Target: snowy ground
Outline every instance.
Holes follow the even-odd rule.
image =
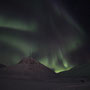
[[[11,79],[5,78],[7,79],[3,78],[5,79],[0,79],[0,90],[90,90],[90,82],[80,82],[76,83],[75,81],[75,83],[73,82],[74,83],[67,81],[69,82],[63,83],[65,82],[54,81],[56,80],[52,81],[54,80],[44,81],[36,81],[24,79]]]

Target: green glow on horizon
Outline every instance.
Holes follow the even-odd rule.
[[[73,68],[74,67],[63,68],[62,67],[58,68],[56,71],[55,69],[55,73],[59,73],[65,71],[67,71]]]
[[[65,71],[70,70],[73,66],[64,67],[59,65],[58,63],[57,65],[57,59],[55,58],[54,57],[50,63],[49,65],[49,59],[47,58],[42,58],[40,61],[40,63],[44,65],[53,70],[54,70],[55,73],[57,73]]]
[[[64,71],[70,70],[74,65],[69,65],[69,61],[68,63],[67,59],[65,59],[61,51],[59,51],[58,55],[57,56],[53,56],[51,62],[49,64],[49,58],[47,57],[45,57],[39,60],[41,64],[42,64],[53,70],[54,70],[55,73],[58,73]],[[63,62],[63,66],[59,65],[58,62],[58,56],[59,54],[59,60],[61,60]]]
[[[64,71],[63,68],[56,64],[57,62],[56,57],[54,57],[50,63],[49,65],[49,61],[48,57],[44,57],[46,58],[43,58],[39,60],[41,64],[42,64],[51,69],[55,71],[53,72],[57,72],[55,73],[59,72]]]
[[[11,17],[0,16],[0,27],[4,27],[16,29],[24,31],[27,31],[36,32],[38,28],[37,23],[35,21],[27,22],[17,19],[9,18]]]
[[[79,48],[82,44],[82,39],[80,42],[80,39],[76,39],[73,41],[67,43],[69,44],[64,45],[64,46],[63,50],[62,48],[60,49],[59,47],[57,55],[53,55],[51,59],[51,61],[49,64],[49,58],[47,57],[45,57],[39,60],[40,62],[41,63],[49,68],[54,70],[55,72],[56,73],[57,73],[69,70],[75,66],[71,64],[70,64],[66,55],[68,54],[66,53],[69,53]],[[62,66],[58,64],[58,59],[62,61],[63,66]]]

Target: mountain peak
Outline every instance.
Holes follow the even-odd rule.
[[[28,58],[25,58],[21,59],[21,61],[17,64],[35,64],[40,63],[35,60],[35,59],[27,57]]]
[[[54,76],[55,75],[54,71],[45,66],[38,61],[34,59],[29,57],[26,57],[22,59],[21,60],[18,64],[6,67],[6,72],[5,70],[6,74],[5,75],[9,76],[7,77],[20,78],[27,78],[30,79],[28,78],[34,79],[32,78],[36,79],[35,78],[42,80],[40,79],[49,78],[50,78]]]

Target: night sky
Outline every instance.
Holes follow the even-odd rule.
[[[0,4],[0,63],[3,64],[8,65],[17,64],[23,57],[27,57],[29,56],[34,58],[39,61],[46,66],[52,69],[56,72],[60,72],[63,71],[68,70],[77,65],[82,65],[82,64],[90,62],[90,54],[89,56],[90,50],[90,42],[89,37],[90,39],[89,22],[89,2],[86,0],[81,2],[80,0],[11,0],[5,1],[3,0]]]

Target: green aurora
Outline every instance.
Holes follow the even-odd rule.
[[[15,64],[19,62],[23,57],[27,57],[32,55],[32,53],[39,52],[39,53],[43,53],[45,51],[41,52],[37,49],[39,48],[41,47],[39,47],[34,43],[27,42],[26,40],[22,40],[22,38],[15,37],[8,35],[0,35],[0,42],[1,42],[5,43],[6,47],[7,45],[11,46],[8,48],[12,48],[10,47],[18,49],[20,52],[19,51],[17,55],[17,52],[15,50],[13,51],[8,50],[6,53],[6,50],[3,54],[7,55],[2,57],[2,58],[2,60],[0,62],[7,65]],[[65,53],[69,52],[67,53],[69,53],[79,48],[82,44],[82,43],[79,39],[71,42],[69,42],[66,46],[65,44],[62,50],[59,48],[60,49],[56,50],[56,53],[54,53],[50,56],[52,57],[48,57],[48,54],[45,53],[48,53],[48,46],[45,52],[44,57],[42,54],[41,57],[42,58],[38,59],[40,62],[41,63],[48,67],[52,69],[57,73],[64,71],[69,70],[73,67],[75,66],[73,65],[68,62],[68,58],[65,57]],[[59,65],[58,62],[58,58],[62,63],[62,65]],[[51,59],[50,61],[49,63],[49,59]],[[79,43],[79,44],[76,43],[80,42]],[[3,57],[7,57],[5,58],[3,58]],[[23,54],[20,53],[22,52]]]
[[[6,17],[3,15],[4,16],[0,16],[0,27],[4,27],[16,29],[26,31],[36,32],[38,28],[37,26],[38,26],[36,22],[34,21],[29,22],[25,22],[20,19],[15,18],[17,19],[14,18],[13,20],[13,18],[9,16],[10,17]]]
[[[66,31],[68,27],[70,27],[69,29],[73,29],[70,31],[78,32],[78,34],[76,33],[75,32],[76,36],[74,36],[74,33],[67,36],[63,35],[62,36],[62,32],[58,33],[57,31],[54,33],[57,33],[57,37],[61,40],[57,41],[57,43],[53,42],[52,43],[47,40],[48,39],[46,35],[45,39],[46,37],[46,42],[38,40],[37,37],[38,37],[40,37],[42,40],[43,38],[41,34],[38,35],[39,31],[39,26],[40,26],[38,22],[34,20],[33,19],[27,22],[27,20],[25,21],[19,18],[19,19],[17,18],[8,16],[8,17],[4,15],[0,15],[0,32],[4,30],[1,28],[7,28],[13,31],[13,30],[17,32],[17,34],[19,30],[22,34],[23,31],[29,33],[33,32],[33,35],[35,32],[35,35],[32,37],[34,38],[32,41],[31,39],[33,38],[25,39],[26,36],[22,38],[23,37],[18,37],[13,34],[12,35],[7,33],[8,34],[4,33],[6,32],[0,33],[0,45],[1,43],[0,52],[0,63],[7,65],[17,64],[20,60],[24,57],[32,56],[33,53],[39,53],[37,54],[41,57],[37,59],[39,62],[43,64],[49,68],[54,70],[57,73],[64,71],[70,70],[71,68],[75,66],[75,65],[70,62],[68,57],[68,53],[71,53],[76,50],[82,46],[84,42],[83,40],[84,36],[84,32],[83,31],[72,19],[66,12],[65,10],[62,10],[57,7],[57,5],[53,5],[54,11],[55,14],[59,17],[63,17],[63,22],[65,22],[65,26],[67,22],[69,26],[67,27],[63,26],[65,30],[66,28]],[[58,26],[53,23],[54,21],[52,18],[54,17],[49,15],[51,22],[50,20],[53,29],[55,29],[55,30],[60,27],[58,23]],[[37,36],[36,38],[35,36],[37,33]],[[45,28],[42,25],[43,29]],[[63,29],[60,31],[64,31]],[[62,22],[61,20],[59,23]],[[55,45],[55,46],[53,45],[54,43]],[[41,37],[39,36],[41,35]],[[63,36],[63,40],[62,38]],[[35,41],[33,40],[35,39]],[[68,31],[67,32],[68,34]],[[23,34],[24,36],[24,33]],[[62,42],[59,42],[60,41]],[[2,48],[3,47],[5,48]]]

